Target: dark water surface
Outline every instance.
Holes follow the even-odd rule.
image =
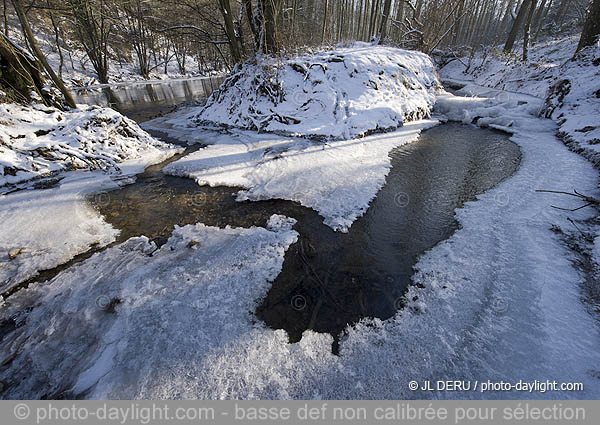
[[[202,78],[179,79],[154,82],[145,82],[113,85],[109,87],[93,88],[74,88],[73,92],[76,102],[91,105],[109,106],[140,123],[172,111],[177,106],[183,103],[202,102],[222,83],[224,77],[204,77]]]
[[[228,225],[241,227],[264,226],[271,214],[282,214],[299,220],[295,228],[300,234],[299,241],[290,247],[286,255],[283,270],[255,312],[269,327],[286,329],[292,341],[298,341],[306,328],[337,335],[350,323],[354,323],[364,317],[390,318],[402,305],[402,296],[411,281],[412,269],[419,255],[450,236],[457,228],[453,211],[514,173],[520,163],[520,150],[503,133],[450,123],[423,132],[418,141],[391,151],[392,168],[384,185],[365,214],[354,223],[347,234],[335,232],[325,224],[316,212],[291,201],[275,200],[252,202],[234,202],[238,189],[222,187],[200,187],[191,179],[163,175],[161,170],[169,161],[149,168],[139,176],[136,183],[106,194],[95,195],[92,201],[110,224],[121,230],[120,241],[144,234],[162,245],[171,234],[174,225],[202,223],[222,227]],[[189,147],[187,153],[201,147]]]

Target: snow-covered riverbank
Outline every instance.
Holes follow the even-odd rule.
[[[86,196],[133,181],[132,177],[149,165],[161,162],[183,149],[155,139],[139,128],[137,124],[111,109],[92,107],[65,112],[39,105],[27,106],[5,104],[0,106],[0,189],[4,194],[0,195],[0,251],[4,252],[0,260],[0,293],[36,275],[38,271],[53,268],[88,250],[93,245],[104,246],[113,241],[118,231],[105,223],[103,219],[86,201]]]
[[[283,199],[296,201],[319,212],[331,228],[347,232],[357,217],[361,216],[384,183],[390,168],[389,152],[395,147],[417,140],[421,130],[437,124],[436,120],[413,121],[420,118],[429,117],[440,85],[432,61],[424,54],[386,47],[360,46],[294,59],[281,63],[274,62],[245,65],[225,81],[221,89],[213,94],[205,106],[164,117],[144,124],[145,128],[160,130],[192,142],[198,137],[211,141],[211,145],[168,166],[165,173],[193,178],[201,185],[242,187],[248,189],[239,193],[238,200]],[[198,128],[216,126],[231,129],[225,135],[201,133]],[[314,142],[313,137],[325,138],[326,141]],[[285,134],[289,136],[268,135],[264,132]]]
[[[435,101],[435,94],[440,87],[434,65],[429,57],[421,53],[386,47],[360,44],[354,47],[284,60],[262,58],[257,63],[247,62],[232,73],[208,100],[206,105],[170,121],[172,125],[183,128],[213,126],[323,139],[349,139],[373,133],[396,129],[406,122],[428,117]]]
[[[424,254],[415,266],[414,283],[405,296],[405,307],[387,321],[365,319],[347,330],[340,343],[339,357],[331,353],[332,336],[306,331],[300,343],[289,344],[284,331],[269,329],[251,313],[281,270],[285,251],[298,237],[289,218],[274,215],[266,228],[235,229],[209,227],[199,224],[176,229],[168,243],[158,250],[145,238],[130,239],[60,273],[52,280],[15,293],[0,309],[0,320],[15,327],[0,341],[0,379],[7,385],[1,397],[168,398],[393,398],[600,398],[600,328],[589,306],[581,302],[583,275],[571,263],[572,255],[560,240],[560,229],[570,231],[571,222],[591,218],[595,212],[585,209],[573,212],[550,208],[551,203],[572,209],[581,205],[575,198],[536,193],[536,189],[580,190],[597,196],[598,174],[590,162],[568,149],[556,136],[557,124],[538,116],[544,100],[532,96],[509,93],[466,83],[462,97],[438,93],[436,117],[498,128],[511,133],[522,152],[521,168],[511,177],[457,211],[460,230]],[[417,139],[419,129],[432,124],[432,119],[408,123],[394,132],[326,143],[239,131],[221,135],[183,126],[163,129],[191,141],[216,140],[216,144],[173,164],[168,170],[191,176],[203,184],[242,184],[246,189],[239,198],[286,197],[300,201],[334,199],[326,209],[317,202],[313,204],[332,226],[348,227],[384,183],[389,164],[388,152],[394,147]],[[505,382],[534,381],[583,382],[584,392],[521,393],[517,392],[410,392],[408,382],[439,379]],[[174,125],[166,119],[152,124]]]
[[[540,42],[531,47],[529,62],[521,61],[519,55],[502,56],[494,52],[487,54],[479,53],[473,59],[463,58],[453,59],[439,71],[442,79],[472,82],[481,86],[508,91],[502,96],[511,96],[511,92],[528,94],[546,100],[539,112],[559,125],[559,136],[572,149],[598,164],[600,160],[600,45],[596,44],[583,50],[574,57],[578,39],[574,37],[566,37],[561,39]],[[464,89],[465,95],[476,95],[477,91],[470,93]]]

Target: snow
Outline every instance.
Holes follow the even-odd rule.
[[[528,94],[546,100],[540,111],[543,115],[554,120],[559,126],[559,136],[569,147],[597,164],[600,160],[600,77],[600,45],[596,44],[585,49],[574,56],[579,37],[571,36],[555,40],[550,40],[538,43],[531,47],[528,63],[521,61],[518,54],[503,56],[494,51],[486,56],[483,52],[478,53],[472,61],[468,71],[469,60],[465,58],[451,61],[440,70],[441,78],[447,81],[463,82],[468,81],[491,88]],[[465,90],[461,91],[465,94],[476,95]],[[515,50],[519,51],[519,45]]]
[[[529,96],[503,96],[501,92],[471,85],[467,88],[480,96],[466,99],[442,93],[438,110],[453,119],[462,119],[507,128],[523,153],[522,163],[516,174],[456,212],[461,228],[451,237],[426,253],[416,265],[415,282],[406,295],[407,306],[390,320],[365,320],[349,329],[341,342],[339,357],[331,354],[332,337],[307,331],[299,343],[289,345],[284,331],[267,329],[251,313],[281,269],[285,250],[298,236],[291,228],[294,221],[275,215],[267,229],[218,229],[200,224],[177,229],[160,251],[145,238],[136,238],[98,254],[58,275],[53,281],[21,291],[9,298],[1,312],[3,319],[14,318],[19,326],[1,341],[2,358],[11,358],[0,378],[11,383],[3,397],[65,396],[91,398],[295,398],[302,399],[393,398],[596,398],[600,396],[597,366],[600,361],[600,330],[580,299],[582,277],[570,262],[568,252],[551,226],[569,227],[567,216],[575,220],[590,218],[594,212],[582,210],[572,213],[549,208],[558,201],[553,195],[534,192],[537,188],[579,189],[595,194],[599,177],[591,164],[565,147],[555,136],[557,127],[551,121],[538,118],[535,113],[543,101]],[[509,392],[409,392],[409,380],[455,379],[511,382],[555,379],[560,382],[583,382],[584,392],[529,393]],[[578,201],[567,196],[559,202],[565,209],[579,206]],[[101,307],[118,298],[113,312]]]
[[[0,188],[4,189],[0,197],[0,293],[5,291],[34,276],[40,271],[53,268],[88,250],[92,245],[105,246],[113,241],[118,233],[88,203],[85,197],[98,192],[117,188],[121,185],[132,182],[132,176],[143,171],[149,165],[161,162],[183,149],[152,138],[132,121],[113,110],[105,108],[85,107],[65,112],[39,105],[26,106],[11,104],[1,104],[0,110]],[[50,188],[43,190],[30,190],[32,185]],[[20,253],[13,258],[7,254],[16,249]]]
[[[366,211],[370,202],[385,183],[385,178],[391,167],[389,152],[396,147],[417,140],[422,130],[437,124],[436,120],[422,120],[406,124],[397,131],[369,136],[357,139],[332,141],[323,143],[303,139],[252,133],[248,131],[234,131],[226,135],[204,133],[201,137],[214,143],[168,165],[163,171],[169,174],[193,178],[200,185],[241,187],[245,189],[238,193],[238,200],[285,199],[295,201],[318,212],[324,219],[324,223],[336,230],[347,232],[354,221]]]
[[[274,215],[266,228],[216,228],[199,224],[176,228],[168,242],[159,249],[143,236],[105,250],[60,273],[53,280],[15,293],[0,307],[0,321],[15,321],[16,328],[0,340],[1,380],[7,383],[4,398],[177,398],[222,399],[227,398],[366,399],[449,398],[600,398],[600,331],[597,320],[582,301],[583,274],[571,264],[572,256],[556,229],[569,233],[571,222],[595,217],[595,210],[566,211],[550,208],[550,204],[572,209],[581,205],[575,198],[535,192],[539,189],[576,190],[598,197],[598,174],[591,163],[567,148],[556,136],[558,124],[538,116],[545,103],[538,93],[518,94],[463,81],[462,98],[445,92],[438,94],[436,112],[440,118],[505,130],[522,151],[521,165],[514,175],[455,212],[459,230],[424,254],[415,265],[414,282],[405,296],[405,307],[389,320],[366,319],[345,330],[338,357],[331,353],[332,336],[306,331],[300,343],[289,344],[284,331],[268,329],[251,314],[282,268],[285,251],[298,237],[289,218]],[[330,225],[344,231],[385,181],[391,148],[416,139],[418,131],[436,120],[409,122],[395,132],[326,142],[230,129],[229,134],[209,133],[166,118],[152,123],[191,142],[213,138],[215,143],[173,164],[166,170],[195,178],[202,184],[226,184],[243,188],[239,198],[290,197],[319,210]],[[552,380],[584,383],[583,392],[410,392],[408,381],[456,379],[515,383]],[[324,207],[324,199],[332,199],[331,207]]]
[[[144,162],[160,162],[173,154],[174,146],[152,138],[134,122],[109,108],[89,107],[81,105],[79,109],[64,112],[54,108],[37,105],[25,106],[14,104],[1,104],[0,110],[0,187],[50,175],[63,171],[77,169],[101,169],[117,174],[121,172],[118,164],[126,160],[138,159]]]
[[[165,173],[193,178],[201,185],[238,187],[246,189],[239,192],[237,200],[284,199],[295,201],[318,212],[324,217],[324,223],[335,229],[346,233],[354,221],[363,214],[383,184],[391,166],[388,154],[393,148],[417,140],[420,131],[437,124],[435,120],[410,121],[430,114],[439,84],[432,62],[426,55],[387,47],[360,45],[310,56],[304,56],[279,63],[262,58],[255,64],[247,63],[231,75],[209,99],[205,107],[193,108],[146,123],[145,128],[166,131],[169,135],[189,142],[210,141],[211,145],[167,166]],[[230,130],[225,134],[197,130],[199,126],[211,124],[226,126]],[[274,101],[277,92],[283,96],[281,101]],[[317,136],[327,137],[327,141],[313,139]],[[397,131],[380,133],[392,129]]]
[[[427,117],[432,109],[439,83],[433,63],[427,55],[383,46],[359,46],[288,59],[270,59],[262,56],[255,62],[247,62],[234,70],[218,90],[213,93],[205,105],[172,122],[177,127],[217,126],[324,139],[349,139],[366,135],[373,132],[396,129],[405,122]]]
[[[249,312],[255,308],[256,300],[264,295],[282,267],[284,251],[298,236],[291,228],[295,220],[273,215],[266,228],[235,229],[231,228],[220,229],[199,224],[177,228],[167,243],[159,250],[145,238],[136,238],[97,254],[82,264],[76,265],[47,284],[20,291],[9,299],[2,310],[3,319],[17,313],[20,327],[2,340],[2,358],[17,349],[26,356],[19,355],[1,372],[3,381],[12,383],[2,397],[55,397],[64,392],[71,398],[84,394],[89,398],[166,397],[190,397],[202,382],[194,374],[212,358],[241,339],[274,333],[250,320]],[[33,300],[40,300],[43,306],[22,317],[18,314]],[[120,299],[113,313],[104,307],[106,301]],[[283,331],[276,333],[280,346],[285,347]]]
[[[560,67],[559,76],[551,89],[545,105],[544,113],[558,123],[561,138],[574,150],[579,152],[597,164],[600,160],[600,45],[598,43],[579,52],[575,60],[566,62]]]
[[[522,44],[516,44],[511,55],[501,54],[502,46],[487,48],[483,51],[478,51],[472,59],[465,57],[456,59],[452,58],[439,72],[440,76],[443,80],[448,79],[469,80],[479,85],[510,92],[516,92],[544,98],[546,93],[557,77],[561,75],[561,65],[570,60],[574,53],[578,43],[578,38],[574,36],[568,36],[561,38],[541,41],[530,47],[528,62],[521,61]]]

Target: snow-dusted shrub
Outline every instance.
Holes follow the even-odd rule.
[[[319,138],[349,138],[397,128],[405,122],[428,116],[435,101],[435,94],[440,85],[435,68],[430,58],[425,54],[388,47],[359,45],[351,48],[341,48],[331,51],[288,59],[276,59],[263,57],[247,62],[235,70],[209,99],[204,108],[192,117],[192,122],[197,125],[212,125]]]
[[[66,170],[83,169],[89,170],[98,169],[119,171],[118,163],[128,159],[136,159],[148,154],[155,154],[172,149],[171,145],[164,143],[153,138],[139,127],[135,122],[108,108],[90,107],[66,112],[40,105],[25,106],[14,104],[0,104],[0,187],[7,184],[16,183]]]

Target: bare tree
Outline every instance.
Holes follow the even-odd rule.
[[[590,46],[597,42],[600,35],[600,0],[592,0],[588,8],[587,16],[584,25],[577,49],[578,52],[585,47]]]
[[[105,0],[100,0],[96,3],[92,4],[91,0],[68,0],[72,11],[78,40],[84,48],[96,72],[98,79],[101,83],[108,83],[109,63],[109,54],[108,50],[110,37],[112,32],[113,26],[108,17],[107,12],[107,5]]]
[[[523,53],[522,58],[523,62],[527,62],[528,52],[528,47],[530,36],[530,31],[532,20],[536,6],[536,0],[531,0],[528,13],[527,18],[525,22],[524,32],[523,47]]]
[[[522,24],[525,18],[531,4],[535,0],[524,0],[521,4],[516,18],[513,23],[506,42],[504,48],[504,53],[510,53],[513,47]]]
[[[72,95],[65,85],[61,78],[57,75],[47,61],[45,55],[41,52],[26,15],[21,2],[23,0],[13,0],[13,5],[20,21],[23,31],[28,43],[37,59],[42,65],[47,74],[49,75],[53,82],[60,91],[64,97],[65,102],[69,107],[76,108],[76,104]]]

